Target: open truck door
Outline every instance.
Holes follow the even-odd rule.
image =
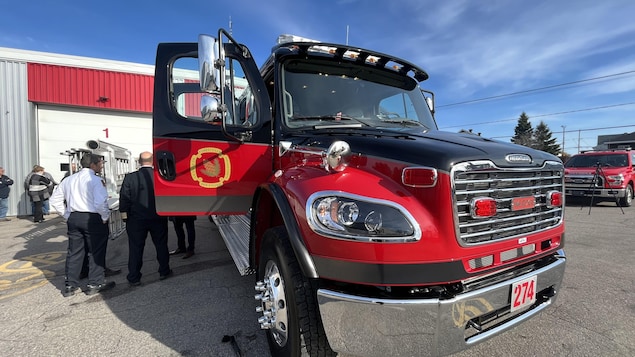
[[[178,215],[243,214],[248,211],[257,185],[265,181],[272,171],[271,118],[271,107],[268,93],[254,60],[247,48],[235,42],[227,32],[219,29],[218,38],[205,35],[199,36],[199,43],[163,43],[158,46],[155,72],[153,118],[154,181],[157,210],[160,215]]]

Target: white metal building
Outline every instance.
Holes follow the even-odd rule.
[[[154,66],[100,59],[21,50],[0,47],[0,166],[5,167],[5,174],[16,182],[11,189],[8,216],[25,215],[30,214],[30,202],[23,186],[24,179],[35,164],[41,165],[59,182],[66,173],[62,164],[68,163],[68,157],[59,154],[74,148],[86,149],[88,140],[102,140],[129,149],[135,157],[141,152],[152,150],[151,118]]]

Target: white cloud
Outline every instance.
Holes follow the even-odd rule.
[[[609,2],[579,2],[578,6],[572,7],[570,2],[541,2],[536,6],[532,3],[507,2],[494,4],[485,9],[468,5],[464,2],[441,6],[426,13],[418,19],[421,29],[416,35],[404,37],[407,44],[400,46],[415,49],[416,61],[431,69],[431,73],[442,73],[454,79],[453,87],[473,90],[500,85],[508,88],[526,88],[540,80],[551,79],[556,82],[576,71],[580,71],[596,56],[616,52],[632,45],[635,38],[635,22],[631,18],[635,10],[635,3]]]

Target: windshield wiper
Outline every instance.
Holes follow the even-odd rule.
[[[370,125],[359,119],[352,117],[344,115],[322,115],[318,116],[300,116],[291,118],[290,121],[303,120],[310,120],[333,121],[347,121],[351,120],[360,123],[365,126],[370,126]]]
[[[416,120],[410,119],[390,119],[386,120],[380,120],[384,123],[394,123],[399,124],[412,125],[425,127],[428,128],[425,125],[420,122]]]

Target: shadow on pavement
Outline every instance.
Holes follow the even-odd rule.
[[[214,225],[206,217],[196,220],[196,254],[187,260],[178,255],[171,256],[170,263],[175,275],[165,280],[159,279],[155,248],[149,236],[145,243],[142,286],[130,287],[126,281],[128,250],[126,233],[108,242],[107,261],[108,268],[123,270],[120,274],[106,279],[118,283],[113,290],[90,296],[81,293],[65,299],[60,293],[64,285],[64,270],[67,246],[66,225],[60,217],[49,215],[43,223],[33,223],[30,217],[22,217],[0,224],[0,248],[5,252],[0,263],[0,302],[5,308],[28,309],[34,314],[29,331],[31,348],[28,343],[20,347],[26,355],[38,354],[55,355],[64,348],[64,339],[58,339],[60,333],[90,336],[93,330],[99,331],[98,340],[107,344],[90,347],[90,337],[84,342],[72,340],[79,344],[72,349],[86,354],[103,355],[105,347],[111,355],[141,356],[145,355],[236,356],[235,346],[222,342],[235,340],[243,356],[268,356],[266,340],[257,323],[252,276],[241,277]],[[176,248],[176,236],[170,223],[169,246],[171,250]],[[4,321],[17,321],[12,312],[7,312]],[[7,351],[0,342],[0,354],[6,355]]]

